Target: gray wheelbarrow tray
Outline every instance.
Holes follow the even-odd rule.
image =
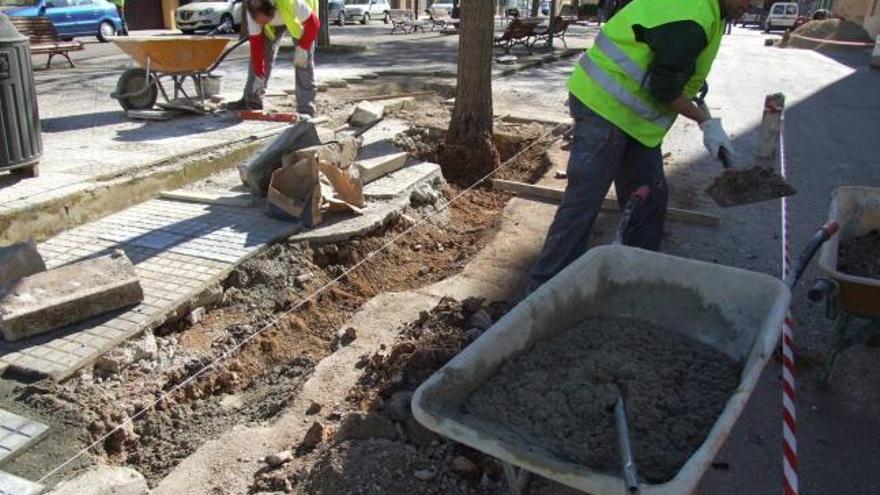
[[[535,342],[553,337],[586,317],[602,315],[626,315],[645,320],[712,346],[739,361],[743,366],[741,381],[704,441],[671,480],[661,484],[641,483],[642,495],[681,495],[693,492],[740,415],[777,343],[791,293],[782,281],[764,274],[622,246],[603,246],[592,249],[523,301],[419,387],[414,396],[412,408],[416,419],[430,430],[538,475],[595,495],[628,494],[620,473],[605,473],[561,460],[543,448],[491,423],[465,414],[462,403],[506,362],[532,347]]]

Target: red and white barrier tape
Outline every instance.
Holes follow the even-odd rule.
[[[795,397],[795,364],[793,330],[794,322],[789,308],[782,326],[783,376],[783,495],[798,495],[798,478],[797,469],[798,463],[796,430],[797,432]],[[783,280],[787,280],[791,268],[790,247],[788,227],[788,212],[787,197],[782,197],[781,202],[782,276]],[[780,173],[782,177],[786,178],[784,137],[785,133],[784,109],[771,108],[767,105],[764,111],[780,111],[779,157],[780,161]]]

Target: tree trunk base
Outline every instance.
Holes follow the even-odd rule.
[[[444,178],[450,183],[463,187],[468,187],[485,177],[500,166],[500,156],[490,138],[482,138],[471,144],[467,145],[450,144],[446,142],[439,151],[439,161]]]

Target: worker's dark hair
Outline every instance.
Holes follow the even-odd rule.
[[[276,5],[270,0],[247,0],[246,7],[252,18],[253,17],[258,14],[271,18],[276,14]]]

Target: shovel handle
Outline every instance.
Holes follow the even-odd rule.
[[[799,281],[806,268],[821,246],[834,235],[838,232],[839,226],[836,222],[830,221],[815,231],[811,238],[800,253],[786,282],[790,289],[793,290]]]

